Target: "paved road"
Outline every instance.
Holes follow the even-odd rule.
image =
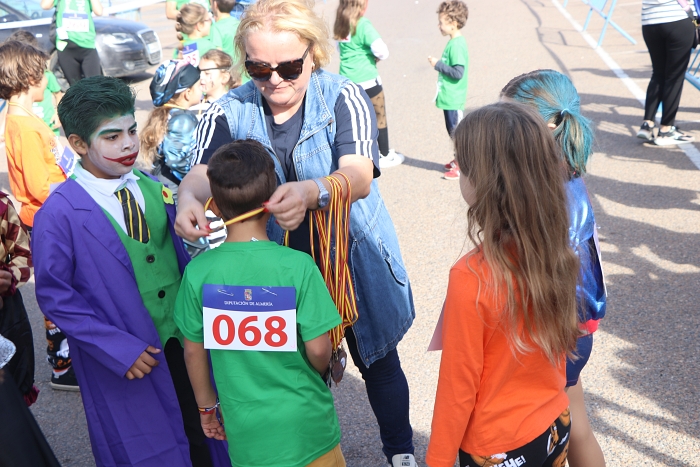
[[[554,68],[570,75],[580,91],[584,113],[595,122],[597,133],[596,150],[586,179],[598,220],[609,293],[608,315],[597,334],[593,355],[583,375],[592,423],[611,466],[700,466],[700,393],[695,385],[700,365],[698,294],[700,235],[700,172],[682,150],[646,148],[633,137],[642,117],[642,108],[633,91],[645,90],[651,67],[639,28],[641,0],[618,3],[614,19],[639,42],[635,46],[610,29],[602,49],[630,77],[627,86],[565,17],[552,0],[524,0],[505,2],[469,0],[470,18],[464,31],[470,50],[468,110],[495,101],[502,86],[515,75],[538,68]],[[428,439],[440,354],[426,352],[446,287],[449,267],[465,249],[465,204],[461,201],[457,183],[441,180],[442,164],[450,159],[451,150],[440,112],[432,104],[437,74],[427,64],[427,55],[439,55],[446,41],[438,32],[435,12],[439,0],[373,0],[367,14],[387,42],[392,56],[379,66],[386,90],[391,145],[408,156],[404,165],[384,171],[379,184],[396,225],[416,300],[416,322],[399,347],[411,389],[411,417],[415,432],[417,457],[422,463]],[[53,392],[48,386],[48,368],[39,361],[37,377],[42,393],[33,411],[64,466],[93,466],[79,394]],[[352,369],[335,393],[343,430],[343,448],[350,467],[383,465],[378,431],[358,373]],[[678,118],[680,126],[700,139],[700,92],[686,85]],[[144,10],[143,20],[157,29],[166,50],[175,44],[173,23],[164,19],[161,5]],[[137,118],[142,125],[150,105],[147,87],[149,76],[143,75],[132,80],[139,90]],[[30,283],[23,291],[36,328],[37,355],[42,355],[41,322]],[[573,19],[582,23],[588,10],[577,0],[571,0],[567,10]],[[317,6],[331,23],[338,1],[330,0]],[[593,18],[589,31],[596,39],[603,21]],[[0,185],[7,187],[6,174],[2,174]],[[337,71],[337,61],[328,68]]]

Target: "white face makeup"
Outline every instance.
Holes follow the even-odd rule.
[[[265,63],[275,68],[279,63],[297,60],[302,57],[308,47],[307,43],[301,41],[295,34],[288,32],[273,32],[266,29],[250,33],[246,39],[246,49],[249,60]],[[304,62],[302,74],[294,80],[284,80],[274,71],[269,81],[262,81],[252,80],[263,95],[274,113],[285,111],[301,103],[305,95],[313,68],[313,54],[310,50]]]
[[[131,171],[139,152],[139,139],[137,133],[137,126],[133,115],[125,115],[103,121],[92,136],[89,147],[83,143],[77,147],[73,144],[74,149],[81,155],[83,167],[98,178],[115,179]]]

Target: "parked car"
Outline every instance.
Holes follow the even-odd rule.
[[[96,36],[96,48],[101,61],[104,75],[119,77],[131,75],[145,70],[151,66],[161,63],[162,49],[157,33],[143,23],[110,17],[94,17]],[[63,74],[56,60],[55,45],[49,39],[50,21],[54,14],[54,10],[42,10],[38,0],[14,0],[9,5],[6,0],[0,0],[0,43],[17,30],[24,29],[34,34],[44,50],[53,56],[50,66],[61,82]],[[13,23],[18,23],[18,27],[11,27]],[[30,21],[29,25],[20,22]]]

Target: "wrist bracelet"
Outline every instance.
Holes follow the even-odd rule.
[[[198,407],[198,411],[202,414],[210,414],[215,413],[216,409],[218,409],[220,405],[220,403],[218,397],[217,397],[215,405],[211,407]]]

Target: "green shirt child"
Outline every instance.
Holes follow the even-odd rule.
[[[444,110],[463,110],[465,105],[468,80],[467,78],[468,62],[468,53],[466,41],[463,35],[459,35],[449,40],[442,54],[441,62],[450,68],[460,64],[464,69],[462,77],[458,79],[453,78],[440,72],[438,76],[438,90],[436,102],[437,107]]]
[[[59,136],[60,132],[59,130],[60,126],[56,118],[56,109],[55,94],[61,91],[61,87],[52,71],[46,70],[45,72],[48,82],[46,89],[44,91],[44,97],[42,101],[33,103],[32,110],[38,116],[49,126],[56,136]]]
[[[92,6],[90,0],[55,0],[54,5],[56,9],[56,46],[59,51],[63,51],[67,45],[67,40],[71,41],[81,48],[95,49],[95,42],[96,36],[93,18],[92,17]]]
[[[372,53],[371,46],[380,36],[369,20],[361,16],[356,25],[355,34],[350,36],[350,38],[339,42],[339,48],[341,57],[339,74],[346,77],[357,84],[377,78],[378,74],[375,55]]]

